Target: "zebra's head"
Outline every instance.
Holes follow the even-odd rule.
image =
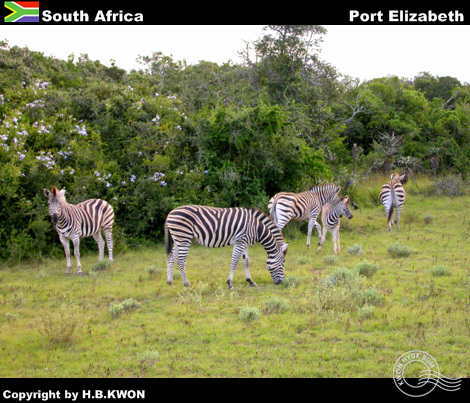
[[[341,202],[342,210],[342,215],[345,215],[348,219],[352,219],[353,217],[353,215],[349,207],[349,197],[347,196],[340,198]]]
[[[48,198],[49,213],[52,219],[54,226],[58,222],[61,215],[61,211],[62,205],[65,201],[65,189],[62,189],[60,192],[54,185],[51,192],[47,189],[43,189],[44,196]]]
[[[287,251],[288,244],[284,242],[284,244],[277,248],[275,252],[269,254],[267,262],[267,268],[271,275],[275,284],[277,285],[281,283],[285,276],[285,272],[284,268],[285,262],[285,258]]]

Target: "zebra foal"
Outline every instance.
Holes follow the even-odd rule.
[[[340,238],[339,234],[340,228],[340,221],[342,216],[345,215],[348,219],[352,219],[353,215],[349,208],[349,196],[340,198],[338,197],[329,203],[322,207],[322,220],[323,228],[317,253],[319,253],[326,238],[326,233],[331,232],[333,241],[335,255],[341,251],[340,244]]]
[[[399,220],[400,214],[406,199],[406,193],[403,187],[402,183],[405,179],[405,174],[401,175],[401,176],[397,173],[393,173],[391,176],[391,181],[386,184],[384,184],[379,195],[379,200],[384,206],[387,216],[388,227],[388,231],[391,231],[393,223],[393,211],[396,207],[396,216],[395,223],[400,230],[399,224]]]
[[[271,217],[278,226],[281,231],[288,222],[292,220],[297,221],[308,221],[307,240],[307,247],[310,248],[310,240],[314,224],[316,226],[319,238],[321,237],[321,227],[317,220],[322,208],[325,204],[338,197],[341,187],[333,184],[313,185],[309,190],[299,193],[285,192],[281,192],[272,197],[268,203],[268,207]]]
[[[82,274],[79,248],[80,238],[93,236],[99,247],[99,260],[103,260],[104,250],[104,242],[100,232],[103,230],[106,240],[109,256],[109,260],[113,262],[113,247],[112,228],[114,221],[114,211],[111,205],[105,201],[100,199],[90,199],[75,205],[67,203],[65,196],[65,189],[61,189],[60,193],[54,185],[51,192],[47,189],[43,189],[43,193],[48,199],[49,213],[65,252],[67,263],[66,273],[69,273],[71,268],[69,240],[72,240],[74,248],[74,254],[77,260],[77,273]]]
[[[170,286],[173,281],[173,268],[175,261],[177,261],[184,285],[190,286],[185,271],[187,257],[191,241],[194,237],[199,244],[209,247],[222,247],[230,245],[234,245],[229,274],[227,282],[229,289],[233,289],[233,276],[239,260],[242,256],[246,279],[252,286],[256,286],[250,275],[249,269],[248,246],[258,241],[267,251],[267,268],[276,284],[281,283],[285,275],[284,267],[288,244],[285,243],[282,234],[270,217],[260,210],[252,208],[221,208],[191,205],[177,207],[168,214],[165,224],[165,247],[167,255],[167,282]],[[174,245],[171,249],[171,240],[173,240]]]

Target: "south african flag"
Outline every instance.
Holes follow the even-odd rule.
[[[4,18],[4,22],[39,22],[39,1],[5,1],[4,6],[12,12]]]

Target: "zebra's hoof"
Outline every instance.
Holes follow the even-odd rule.
[[[77,271],[75,274],[79,276],[83,276],[85,274],[81,271]]]
[[[171,286],[173,282],[174,281],[167,281],[167,284]]]

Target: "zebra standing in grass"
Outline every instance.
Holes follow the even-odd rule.
[[[337,198],[323,206],[322,211],[322,220],[323,228],[317,253],[319,253],[326,238],[326,235],[329,231],[332,235],[334,248],[334,254],[337,255],[337,253],[341,251],[340,244],[340,238],[339,234],[341,217],[344,215],[349,219],[354,218],[349,208],[349,198],[347,197]]]
[[[405,179],[406,174],[400,175],[397,173],[391,175],[392,180],[383,186],[381,191],[379,195],[379,201],[384,205],[385,209],[388,219],[388,231],[391,231],[393,223],[393,211],[396,207],[396,218],[395,223],[399,230],[399,220],[400,214],[406,199],[406,193],[403,187],[402,183]]]
[[[44,194],[48,199],[49,213],[51,217],[65,251],[67,262],[66,274],[70,272],[71,266],[70,257],[69,240],[72,240],[74,248],[74,254],[77,260],[77,273],[82,274],[79,248],[80,238],[93,236],[99,247],[99,260],[103,260],[104,250],[104,242],[100,232],[103,230],[106,240],[109,256],[109,260],[113,262],[113,249],[112,228],[114,221],[114,211],[111,205],[105,201],[100,199],[91,199],[75,205],[67,203],[65,196],[65,189],[60,190],[60,193],[54,185],[52,192],[47,189],[43,190]]]
[[[189,205],[176,208],[168,214],[165,224],[165,246],[168,257],[167,274],[167,283],[171,285],[173,281],[173,268],[175,261],[177,261],[184,285],[189,286],[185,270],[187,256],[192,238],[196,238],[197,242],[208,247],[222,247],[230,245],[234,246],[227,283],[230,289],[233,289],[233,275],[241,256],[245,269],[246,279],[252,286],[256,286],[250,275],[249,269],[248,246],[258,242],[264,247],[268,255],[267,267],[275,283],[281,283],[285,275],[284,269],[285,257],[288,245],[284,241],[282,234],[270,217],[260,210],[252,208],[221,208]],[[172,250],[170,235],[174,245]]]
[[[271,217],[278,226],[281,231],[290,220],[301,221],[308,221],[307,242],[307,247],[310,247],[310,240],[313,227],[315,225],[317,229],[319,238],[321,237],[321,227],[317,220],[322,208],[325,204],[338,197],[338,193],[342,188],[333,184],[326,184],[324,185],[316,185],[304,192],[298,193],[282,192],[277,194],[271,198],[268,204],[268,208],[270,212]]]

